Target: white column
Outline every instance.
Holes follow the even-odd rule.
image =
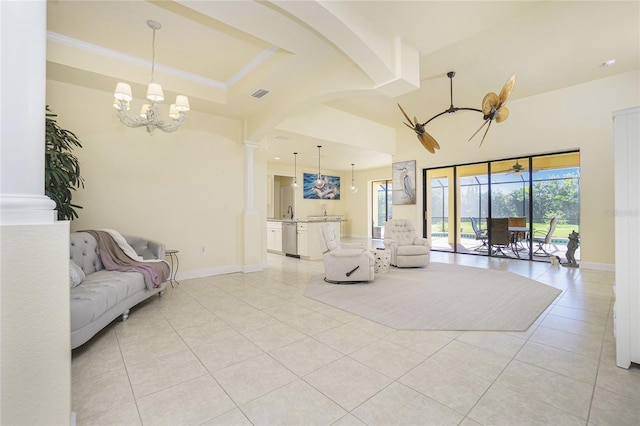
[[[13,224],[39,224],[54,223],[56,216],[55,203],[44,195],[45,114],[46,66],[46,1],[0,1],[0,223],[8,225]]]
[[[69,273],[69,221],[55,221],[55,205],[44,193],[45,117],[46,1],[0,1],[0,301],[0,424],[64,425],[70,423],[71,403],[71,367]]]
[[[245,143],[245,192],[245,213],[249,213],[253,214],[257,213],[255,206],[255,175],[254,170],[255,162],[254,158],[255,152],[259,145],[250,143]]]

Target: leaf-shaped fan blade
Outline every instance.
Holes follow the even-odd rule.
[[[409,123],[413,123],[413,122],[406,113],[400,105],[401,104],[397,104],[402,113],[406,119]],[[410,127],[413,128],[413,126]]]
[[[497,108],[498,106],[499,100],[498,95],[497,95],[493,92],[488,92],[483,99],[482,104],[482,111],[485,116],[490,114],[492,108]]]
[[[513,74],[505,84],[500,92],[499,97],[499,104],[502,105],[506,104],[509,99],[514,88],[516,76],[514,75]]]
[[[468,142],[472,140],[480,131],[490,120],[485,120],[483,123],[476,131],[468,140]]]
[[[491,122],[493,121],[489,121],[489,125],[487,127],[487,129],[486,129],[480,144],[479,146],[481,147],[483,142],[484,142],[484,140],[491,126]]]
[[[430,152],[430,153],[435,154],[435,152],[436,146],[439,150],[439,145],[432,136],[426,132],[418,135],[418,138],[421,143],[425,149]]]
[[[498,111],[495,120],[498,124],[506,120],[509,116],[509,110],[506,106],[502,106]]]

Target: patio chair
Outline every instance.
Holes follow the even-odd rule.
[[[503,249],[509,248],[511,241],[511,236],[508,227],[508,218],[489,218],[489,242],[491,249],[491,255],[498,255],[507,256]]]
[[[538,246],[534,252],[533,255],[543,256],[548,257],[552,255],[546,251],[545,247],[551,243],[551,239],[556,227],[556,219],[555,217],[550,220],[549,227],[544,236],[537,236],[534,234],[544,232],[542,231],[534,231],[533,242],[537,242]]]
[[[488,234],[486,230],[480,229],[474,217],[469,217],[473,230],[475,234],[475,239],[482,241],[482,245],[478,246],[473,250],[478,251],[488,250],[488,246],[487,242],[488,238]]]

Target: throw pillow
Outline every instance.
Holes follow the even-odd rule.
[[[85,278],[85,274],[81,268],[81,267],[76,264],[70,260],[69,265],[70,285],[72,288],[78,286]]]

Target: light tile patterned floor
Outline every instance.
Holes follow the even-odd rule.
[[[311,262],[269,254],[269,270],[247,274],[232,274],[184,281],[161,298],[154,297],[133,309],[127,322],[114,322],[81,348],[74,350],[72,361],[72,408],[77,414],[77,424],[167,425],[459,425],[640,425],[640,368],[626,370],[615,367],[615,342],[612,331],[613,274],[584,269],[552,268],[549,264],[432,252],[432,261],[508,270],[562,289],[563,293],[526,332],[473,332],[397,331],[302,296],[310,276],[323,272],[323,262]]]

